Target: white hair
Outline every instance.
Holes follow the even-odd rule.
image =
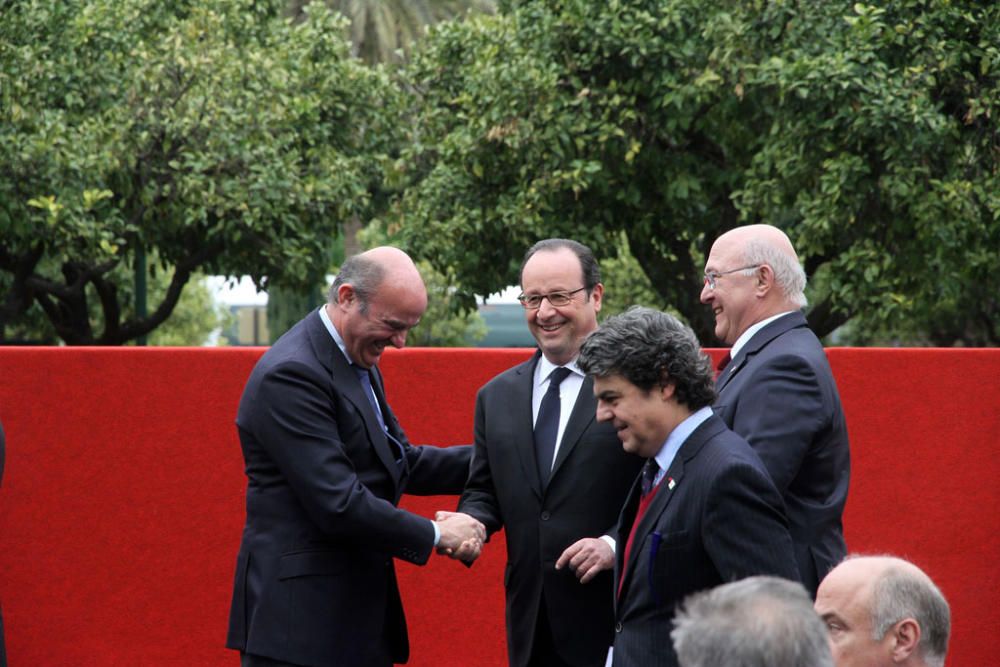
[[[795,257],[789,255],[773,245],[756,239],[749,240],[743,250],[745,264],[756,265],[766,264],[773,269],[776,282],[786,298],[798,308],[804,308],[808,303],[804,293],[807,282],[805,272]]]

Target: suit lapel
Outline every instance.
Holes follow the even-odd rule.
[[[685,469],[696,456],[704,444],[725,427],[721,419],[713,415],[708,418],[693,431],[678,451],[659,485],[652,502],[640,521],[635,534],[627,565],[624,572],[627,580],[635,576],[645,576],[645,573],[635,573],[635,569],[641,550],[641,545],[643,541],[661,521],[664,514],[671,505],[673,498],[680,492],[692,492],[684,488]],[[638,480],[631,493],[638,497]],[[620,589],[625,592],[629,581]],[[629,502],[634,502],[631,495]],[[636,511],[632,509],[633,517]]]
[[[586,377],[584,380],[564,432],[550,476],[550,485],[555,477],[559,469],[578,443],[585,430],[594,422],[596,413],[596,400],[593,394],[593,381],[592,377]]]
[[[728,365],[717,379],[716,384],[717,392],[721,392],[749,361],[753,357],[776,338],[794,328],[807,326],[807,321],[801,311],[796,311],[779,318],[768,324],[755,334],[751,338],[743,347],[738,354]]]
[[[393,460],[392,469],[396,469],[399,473],[398,477],[394,474],[397,485],[409,474],[409,465],[406,455],[405,437],[388,403],[384,390],[384,384],[380,369],[376,366],[372,370],[373,387],[379,404],[382,408],[385,425],[390,435],[397,441],[392,443],[386,437],[386,443]],[[402,465],[396,465],[395,458],[397,454],[402,454]]]
[[[516,454],[520,462],[524,477],[537,497],[541,498],[542,492],[535,449],[533,430],[533,415],[532,398],[535,367],[540,357],[540,350],[531,359],[517,367],[515,374],[512,395],[513,404],[511,408],[513,419],[512,425]]]
[[[628,589],[629,581],[635,576],[645,576],[644,573],[636,573],[636,567],[645,537],[651,533],[673,498],[676,490],[683,481],[685,460],[681,455],[687,444],[686,442],[672,463],[666,474],[658,486],[652,501],[636,528],[627,564],[624,571],[626,582],[620,587],[623,593]],[[633,489],[633,493],[638,497],[639,489],[638,480]]]
[[[309,336],[318,361],[330,372],[336,390],[353,405],[362,417],[370,441],[377,455],[384,465],[398,489],[402,473],[396,462],[395,446],[389,442],[381,427],[368,399],[364,396],[362,386],[348,360],[325,327],[317,311],[309,319]],[[376,372],[377,383],[372,383],[380,388],[375,391],[380,392],[381,376]],[[384,395],[379,397],[382,405],[386,405]]]

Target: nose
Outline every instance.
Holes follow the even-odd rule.
[[[555,313],[556,310],[548,300],[547,298],[543,298],[539,306],[537,316],[540,317],[545,318]]]
[[[700,299],[701,303],[706,304],[712,301],[714,297],[714,293],[709,287],[708,279],[706,278],[703,282],[703,286],[700,295]]]
[[[597,421],[602,422],[610,421],[612,418],[612,412],[602,401],[598,401],[596,412],[596,417]]]
[[[402,349],[405,345],[407,335],[408,331],[401,331],[393,334],[390,338],[390,344],[394,347],[398,349]]]

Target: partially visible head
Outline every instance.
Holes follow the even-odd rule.
[[[585,340],[577,363],[585,373],[594,377],[594,393],[598,400],[597,417],[598,421],[612,421],[625,450],[646,457],[654,456],[673,428],[689,414],[714,402],[715,394],[710,360],[702,350],[692,330],[671,315],[644,307],[633,307],[624,313],[610,318]]]
[[[842,562],[824,578],[818,589],[815,609],[827,625],[830,645],[837,667],[886,667],[902,665],[912,667],[943,667],[950,630],[950,610],[944,596],[928,576],[913,563],[891,556],[853,556]]]
[[[547,239],[538,242],[527,251],[520,269],[520,281],[527,324],[542,353],[554,364],[565,365],[576,357],[583,339],[597,327],[597,315],[601,307],[603,291],[598,263],[588,247],[575,241],[566,239]],[[554,305],[549,298],[542,298],[535,308],[533,302],[543,295],[551,295],[562,305]]]
[[[799,583],[771,576],[756,576],[723,585],[689,596],[675,618],[671,634],[680,667],[834,667],[823,623],[813,611],[812,602],[806,590]]]
[[[752,325],[775,314],[804,307],[807,303],[804,293],[806,278],[790,240],[780,229],[769,225],[758,224],[735,228],[721,235],[712,246],[705,267],[705,279],[700,297],[703,303],[710,305],[716,317],[715,335],[723,343],[731,345]]]
[[[409,256],[397,248],[382,246],[348,258],[343,264],[331,287],[328,297],[327,311],[342,338],[352,362],[368,369],[376,364],[387,344],[400,349],[404,346],[408,331],[418,323],[427,306],[427,294],[420,274]]]

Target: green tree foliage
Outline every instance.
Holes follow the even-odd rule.
[[[293,286],[326,269],[323,251],[347,218],[368,213],[370,183],[379,180],[383,154],[394,137],[396,94],[386,75],[351,58],[342,20],[318,5],[309,20],[295,26],[282,16],[283,3],[246,0],[158,1],[150,0],[27,0],[5,5],[0,26],[0,290],[0,338],[37,304],[62,340],[71,344],[120,344],[154,330],[173,312],[184,286],[196,270],[230,276],[249,274],[262,286],[269,277]],[[127,312],[123,279],[140,246],[158,261],[157,269],[170,277],[164,294],[143,320]],[[90,301],[99,303],[98,318],[91,317]]]
[[[400,62],[403,56],[423,34],[427,27],[441,21],[461,16],[470,11],[483,12],[492,12],[494,7],[493,0],[326,0],[326,5],[349,19],[350,40],[353,54],[370,64],[393,62]],[[304,14],[304,8],[313,0],[292,0],[290,7],[291,15],[301,18]]]
[[[704,257],[716,235],[740,223],[769,222],[788,231],[810,275],[811,323],[822,336],[851,319],[853,333],[909,342],[1000,344],[1000,138],[1000,4],[965,1],[896,0],[873,6],[854,2],[653,0],[527,0],[501,4],[501,15],[435,28],[408,70],[408,85],[417,91],[409,149],[396,165],[394,176],[409,183],[392,226],[416,254],[455,272],[460,297],[467,301],[515,281],[518,257],[536,239],[555,235],[579,238],[607,256],[617,255],[621,234],[661,300],[677,309],[706,342],[712,341],[710,314],[698,301]]]
[[[170,317],[150,334],[147,344],[157,346],[200,346],[208,344],[213,333],[224,331],[231,326],[234,317],[224,305],[216,304],[212,292],[206,284],[203,276],[196,274],[187,283],[179,300]],[[166,280],[154,280],[149,286],[149,297],[158,301],[168,287]]]
[[[326,0],[326,6],[350,20],[347,28],[352,54],[370,65],[400,62],[403,56],[422,35],[428,26],[443,20],[460,17],[471,11],[493,11],[493,0]],[[268,318],[271,337],[273,341],[298,321],[305,312],[325,301],[325,295],[310,287],[287,286],[283,281],[272,279],[268,291]],[[364,221],[356,215],[345,221],[342,236],[332,240],[325,253],[328,267],[340,265],[345,255],[362,251],[356,240]],[[293,0],[289,5],[289,13],[298,21],[307,20],[306,7],[311,0]],[[375,200],[384,200],[389,194],[373,183]],[[327,268],[315,274],[310,282],[316,283],[324,281]],[[460,329],[463,325],[457,320],[454,325]],[[466,315],[458,314],[459,320],[465,319]],[[435,326],[446,326],[442,321]]]

